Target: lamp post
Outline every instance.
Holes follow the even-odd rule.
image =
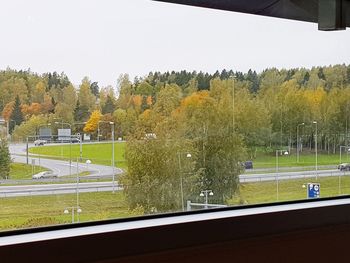
[[[201,191],[200,195],[201,197],[205,197],[205,209],[208,209],[208,195],[213,196],[214,194],[212,190],[204,190],[202,191]]]
[[[97,129],[98,133],[98,136],[97,134],[98,140],[99,141],[100,141],[100,137],[103,136],[99,133],[101,133],[100,130],[100,123],[107,123],[111,124],[113,122],[109,121],[105,121],[101,120],[99,121],[98,122],[98,131]],[[114,122],[113,123],[114,125]]]
[[[301,123],[297,125],[297,163],[299,163],[299,155],[300,149],[299,134],[299,126],[303,126],[304,124],[305,123]]]
[[[80,207],[78,206],[76,207],[69,207],[65,208],[64,213],[65,214],[69,214],[69,210],[71,210],[72,216],[72,223],[74,223],[75,219],[74,221],[75,217],[75,210],[77,214],[77,222],[79,222],[79,217],[78,217],[79,215],[82,211]]]
[[[277,202],[279,199],[279,162],[278,157],[279,153],[286,155],[290,154],[289,153],[288,151],[280,150],[276,150],[276,192]]]
[[[112,172],[113,188],[113,193],[115,193],[115,145],[114,145],[115,143],[114,136],[115,138],[114,133],[114,122],[109,122],[111,126],[112,144]]]
[[[318,156],[317,149],[318,151],[317,147],[318,149],[317,144],[317,131],[318,133],[317,124],[318,124],[317,121],[314,121],[311,123],[315,124],[316,129],[315,132],[315,166],[316,178],[317,181],[318,177]]]
[[[230,77],[232,80],[232,129],[234,133],[235,120],[234,115],[234,107],[235,103],[233,102],[235,102],[234,98],[235,92],[235,77],[236,76],[232,75]]]
[[[80,152],[79,154],[80,158],[80,163],[82,160],[83,151],[82,146],[82,140],[83,138],[81,133],[80,132],[80,136],[79,140],[80,138],[79,144],[80,142]],[[72,123],[75,125],[86,125],[87,122],[81,122],[79,123]]]
[[[72,143],[71,134],[69,139],[70,145],[70,156],[69,167],[70,175],[71,177],[71,172],[72,158],[72,154],[71,149]],[[63,125],[65,125],[69,126],[71,132],[71,129],[72,131],[71,124],[67,123],[62,121],[61,123],[62,127],[63,130]],[[59,124],[59,122],[55,122],[55,124]],[[61,150],[63,149],[61,146]],[[63,156],[63,151],[62,154]]]
[[[342,162],[342,148],[344,148],[347,152],[349,155],[350,151],[350,146],[340,146],[340,150],[339,163],[340,165]]]
[[[178,152],[177,154],[178,154],[179,167],[180,175],[180,187],[181,197],[182,211],[185,211],[184,201],[183,184],[182,168],[181,161],[181,156],[182,152]],[[186,158],[190,158],[193,156],[189,153],[186,153]]]

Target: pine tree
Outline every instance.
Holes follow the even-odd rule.
[[[15,100],[15,104],[11,115],[9,119],[14,121],[10,121],[10,125],[9,130],[11,134],[15,126],[20,125],[24,120],[24,118],[21,109],[21,103],[18,95],[17,95]]]
[[[0,178],[7,179],[9,176],[10,170],[10,166],[11,160],[8,146],[6,141],[4,140],[0,140]]]
[[[114,112],[116,107],[115,108],[115,104],[112,98],[108,94],[106,102],[102,109],[102,114],[111,113],[113,113]]]

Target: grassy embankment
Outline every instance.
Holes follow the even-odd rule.
[[[76,194],[67,194],[65,195],[35,196],[23,197],[1,198],[0,209],[0,231],[7,230],[41,226],[48,225],[66,224],[72,222],[72,216],[70,207],[76,207]],[[81,222],[101,220],[116,218],[121,218],[133,216],[140,214],[140,212],[128,210],[124,197],[121,191],[114,194],[110,192],[102,192],[100,193],[81,193],[79,196],[79,205],[82,211],[79,217]],[[68,214],[63,213],[66,208],[70,209]],[[75,214],[75,221],[78,219]]]
[[[94,164],[111,165],[112,161],[112,143],[98,143],[96,144],[83,144],[82,149],[83,154],[82,155],[84,160],[90,160]],[[63,159],[68,160],[72,155],[72,159],[75,160],[80,157],[80,144],[72,144],[71,149],[69,144],[63,144],[65,145],[46,146],[29,148],[29,152],[35,154],[45,155],[50,157],[54,157],[58,159]],[[116,166],[122,168],[126,168],[125,157],[125,142],[115,142],[115,162]]]
[[[65,208],[76,206],[76,194],[68,194],[66,195],[38,196],[27,197],[1,198],[0,211],[0,230],[4,230],[60,224],[66,224],[71,222],[71,213],[65,215],[63,212]],[[81,193],[79,204],[82,210],[80,217],[80,222],[102,220],[116,218],[121,218],[141,215],[143,211],[130,211],[126,203],[125,198],[122,192],[118,192],[114,194],[110,192],[104,192],[100,193]],[[277,187],[276,182],[267,182],[263,183],[252,183],[242,184],[240,188],[240,195],[229,201],[229,205],[236,205],[242,203],[247,204],[270,203],[277,201]],[[350,194],[350,176],[340,176],[342,177],[324,178],[318,178],[317,182],[321,183],[321,197],[328,197],[347,194]],[[306,198],[306,188],[302,188],[303,184],[310,182],[316,182],[316,179],[279,181],[279,201],[300,200]]]
[[[34,171],[31,169],[33,169],[32,165],[29,165],[17,163],[11,163],[10,168],[10,178],[8,179],[16,180],[31,179],[32,177],[33,172],[36,173],[47,170],[47,169],[38,166],[34,166]]]

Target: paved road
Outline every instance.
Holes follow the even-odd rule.
[[[77,190],[79,193],[86,192],[95,192],[114,191],[112,190],[118,191],[122,188],[115,183],[114,185],[113,182],[96,182],[92,183],[83,183],[75,184],[77,183],[61,184],[52,184],[30,185],[8,186],[0,186],[0,197],[13,197],[26,196],[49,195],[66,194],[77,193]]]
[[[240,175],[240,181],[241,183],[250,182],[264,182],[268,181],[285,180],[298,179],[309,178],[324,177],[337,176],[335,177],[349,175],[349,172],[340,171],[336,169],[332,169],[330,170],[319,170],[316,175],[316,171],[304,171],[290,172],[270,173],[248,174]]]
[[[60,160],[46,159],[37,155],[35,156],[29,156],[29,164],[33,164],[41,166],[53,171],[55,173],[60,177],[63,176],[72,175],[83,172],[87,171],[94,177],[112,177],[113,173],[113,168],[110,166],[72,162],[64,161]],[[26,153],[26,144],[14,144],[9,146],[11,157],[14,162],[21,163],[26,163],[27,161],[26,156],[23,155]],[[122,173],[122,170],[119,168],[114,168],[115,175]],[[33,147],[35,145],[29,145],[29,147]],[[88,178],[90,176],[84,176],[84,178]]]

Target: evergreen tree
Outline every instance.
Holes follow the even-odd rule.
[[[1,141],[0,139],[0,178],[7,179],[9,176],[10,170],[10,166],[11,160],[9,151],[8,146],[6,141],[2,139]]]
[[[78,99],[76,106],[74,110],[74,120],[77,121],[85,121],[89,118],[90,112],[89,114],[89,109],[85,106],[81,105],[79,100]]]
[[[102,109],[102,114],[111,113],[113,113],[114,112],[116,107],[115,108],[115,104],[113,100],[110,95],[107,95],[107,99],[105,104]]]
[[[14,107],[11,115],[10,116],[10,120],[14,120],[12,121],[10,121],[10,125],[9,130],[11,134],[13,130],[16,125],[20,125],[24,120],[24,118],[21,109],[21,103],[18,95],[17,94],[15,101]]]
[[[99,89],[98,82],[92,82],[90,86],[90,89],[93,95],[94,94],[97,98],[99,94]]]
[[[318,75],[319,79],[324,80],[325,80],[325,76],[323,70],[323,69],[321,66],[318,71]]]

